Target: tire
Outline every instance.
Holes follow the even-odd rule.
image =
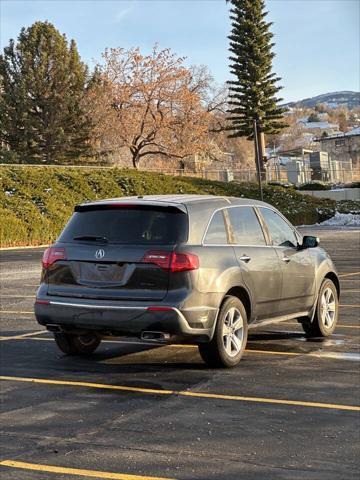
[[[96,350],[99,345],[101,341],[100,337],[93,333],[89,333],[84,335],[78,335],[63,333],[54,333],[55,341],[60,350],[66,354],[71,355],[88,355],[92,353]]]
[[[199,351],[202,358],[209,366],[217,368],[232,367],[238,365],[245,349],[248,331],[246,311],[241,301],[237,298],[229,295],[224,301],[220,309],[214,334],[213,339],[208,343],[198,345]],[[235,326],[239,326],[238,330]]]
[[[339,303],[337,290],[333,282],[329,279],[325,279],[322,283],[319,292],[316,308],[314,319],[311,323],[307,322],[301,322],[305,333],[308,337],[326,337],[332,334],[335,330],[338,318]]]

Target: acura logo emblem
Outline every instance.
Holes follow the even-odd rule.
[[[96,259],[102,259],[105,255],[105,251],[102,249],[98,249],[95,254]]]

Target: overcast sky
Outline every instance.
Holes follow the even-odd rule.
[[[76,40],[82,58],[91,66],[94,60],[98,60],[106,47],[129,47],[138,46],[147,53],[157,41],[161,47],[171,47],[179,56],[187,56],[187,64],[207,64],[218,83],[230,78],[228,68],[227,36],[230,28],[226,0],[0,0],[1,10],[1,46],[5,46],[11,38],[16,38],[21,28],[30,26],[35,20],[49,20],[63,33]],[[282,79],[283,90],[282,95],[286,101],[297,100],[319,94],[341,90],[360,90],[360,0],[268,0],[269,19],[274,22],[272,29],[276,41],[274,69]]]

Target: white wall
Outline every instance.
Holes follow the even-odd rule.
[[[329,190],[310,190],[306,191],[302,190],[297,191],[302,194],[311,195],[320,198],[327,198],[338,201],[343,200],[360,200],[360,188],[343,188],[345,189]]]

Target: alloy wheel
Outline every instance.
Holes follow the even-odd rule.
[[[321,319],[323,324],[327,329],[331,328],[335,320],[336,316],[336,303],[334,294],[331,288],[327,287],[322,294],[320,306],[320,311]]]
[[[234,357],[239,354],[242,348],[244,336],[244,322],[242,316],[240,312],[237,308],[233,307],[227,311],[224,321],[222,334],[224,346],[226,352],[230,357]]]

